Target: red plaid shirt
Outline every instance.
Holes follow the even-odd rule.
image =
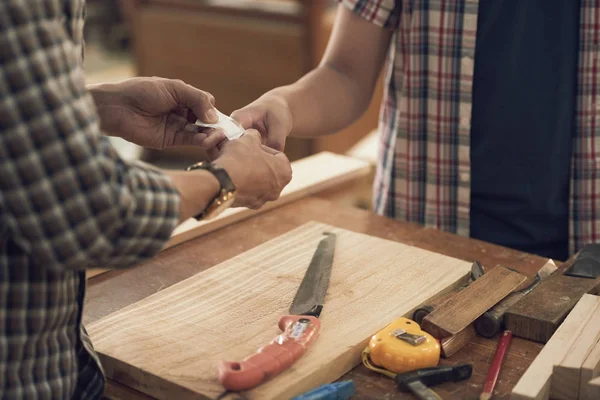
[[[470,134],[475,45],[477,32],[478,0],[339,0],[365,19],[394,32],[386,76],[387,85],[380,117],[380,154],[374,191],[376,211],[388,216],[463,235],[469,236],[470,192]],[[569,246],[571,253],[600,238],[600,176],[598,166],[600,162],[600,122],[595,121],[600,109],[600,71],[598,62],[600,31],[600,0],[581,0],[581,21],[580,26],[576,110],[576,129],[571,164]]]

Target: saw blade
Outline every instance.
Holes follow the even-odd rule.
[[[333,233],[325,232],[326,237],[321,240],[314,254],[289,310],[290,313],[296,315],[312,315],[318,317],[320,313],[329,284],[336,242],[336,235]]]

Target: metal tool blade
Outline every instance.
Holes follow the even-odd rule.
[[[430,388],[428,387],[420,381],[416,380],[408,384],[409,389],[421,400],[441,400],[441,397]]]
[[[314,254],[289,310],[292,315],[310,315],[319,317],[323,305],[324,299],[328,289],[336,242],[336,235],[333,233],[325,232],[326,237],[321,240]]]

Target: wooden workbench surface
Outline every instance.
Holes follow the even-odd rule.
[[[84,312],[84,324],[89,323],[131,304],[301,225],[312,220],[334,225],[346,229],[412,245],[469,261],[478,260],[488,269],[500,264],[531,276],[543,265],[546,259],[438,231],[387,219],[355,208],[341,208],[321,199],[309,198],[236,224],[162,252],[152,259],[133,269],[112,271],[88,280],[87,295]],[[468,362],[473,364],[473,377],[468,381],[456,384],[445,384],[437,387],[436,391],[445,399],[478,399],[490,363],[495,351],[496,340],[478,338],[442,364]],[[496,399],[509,398],[509,392],[541,349],[541,344],[514,338],[496,387]],[[394,399],[413,398],[409,395],[397,392],[391,379],[373,373],[360,365],[341,379],[354,379],[358,393],[351,399]]]

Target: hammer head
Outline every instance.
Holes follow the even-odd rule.
[[[418,381],[426,386],[434,386],[446,382],[455,382],[468,379],[472,376],[472,364],[463,364],[455,366],[441,366],[421,369],[400,374],[397,375],[395,379],[399,390],[407,392],[412,390],[411,388],[411,384]]]

